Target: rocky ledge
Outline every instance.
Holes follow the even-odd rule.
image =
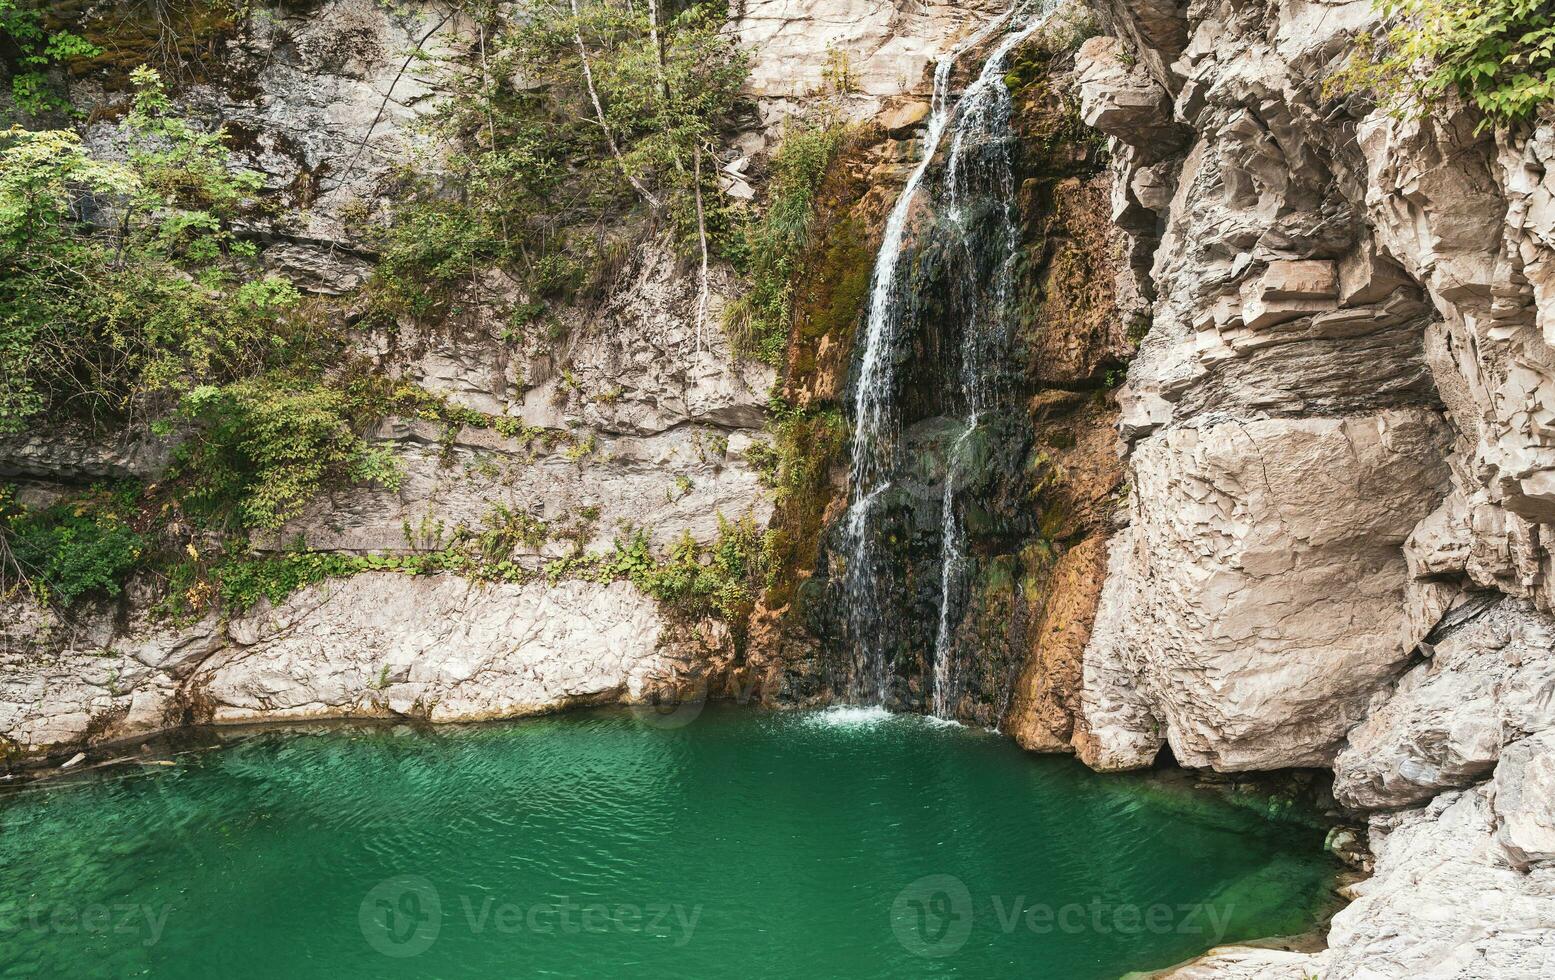
[[[263,603],[252,612],[223,622],[211,617],[180,629],[141,623],[117,624],[105,614],[66,624],[49,611],[15,603],[5,624],[0,659],[0,730],[22,748],[123,740],[183,725],[354,718],[406,718],[437,722],[475,721],[523,716],[589,704],[645,702],[707,692],[710,675],[727,666],[734,652],[729,630],[716,622],[679,623],[629,583],[564,582],[478,585],[451,574],[415,578],[392,572],[369,572],[304,588],[278,604]]]

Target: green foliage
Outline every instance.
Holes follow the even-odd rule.
[[[103,488],[78,501],[65,502],[33,513],[12,505],[8,495],[0,501],[0,509],[6,512],[3,534],[16,567],[38,598],[67,605],[88,594],[118,596],[127,577],[140,564],[147,540],[128,524],[139,489],[131,486],[114,493]]]
[[[222,130],[207,132],[176,115],[156,72],[141,67],[131,74],[137,90],[126,122],[130,140],[124,161],[93,160],[72,131],[0,132],[0,431],[22,431],[42,416],[57,424],[71,418],[101,429],[150,420],[161,434],[181,433],[178,474],[197,515],[245,527],[274,528],[296,513],[307,499],[330,482],[373,479],[392,484],[397,472],[383,453],[370,449],[358,435],[368,420],[342,387],[324,383],[321,372],[340,342],[317,324],[296,288],[286,280],[261,274],[251,245],[235,237],[233,224],[255,206],[260,176],[234,168]]]
[[[663,556],[656,555],[645,530],[638,529],[616,540],[611,554],[578,553],[547,563],[546,576],[553,583],[570,577],[605,582],[626,578],[646,594],[690,617],[716,616],[732,624],[743,624],[754,606],[755,589],[766,569],[763,536],[751,518],[732,522],[719,515],[719,534],[711,546],[699,544],[687,533],[674,542]]]
[[[298,553],[265,558],[244,557],[230,558],[218,563],[211,572],[216,594],[228,612],[239,613],[246,611],[263,598],[277,604],[299,589],[328,579],[348,576],[364,569],[366,560],[357,557],[332,553]]]
[[[831,464],[847,446],[848,427],[838,408],[807,410],[794,408],[775,398],[769,407],[774,435],[773,445],[762,452],[760,467],[769,484],[781,498],[809,491],[825,480]]]
[[[393,227],[379,237],[379,260],[374,272],[374,298],[378,310],[392,314],[403,313],[417,319],[431,316],[446,303],[451,289],[462,283],[500,255],[503,247],[488,220],[457,202],[415,202],[398,210]]]
[[[1324,82],[1325,94],[1331,96],[1366,90],[1399,115],[1421,115],[1429,110],[1434,100],[1451,90],[1459,92],[1485,114],[1485,124],[1528,119],[1540,107],[1555,102],[1555,9],[1545,0],[1373,0],[1380,11],[1397,22],[1380,40],[1367,33],[1360,36],[1348,65]]]
[[[53,111],[70,111],[70,105],[51,83],[49,72],[75,59],[96,57],[103,51],[80,36],[68,31],[46,29],[42,9],[18,0],[0,0],[0,40],[7,41],[15,51],[14,67],[11,73],[11,92],[14,103],[23,113],[34,116]]]
[[[638,534],[623,549],[618,542],[615,571],[628,578],[645,593],[689,615],[715,615],[732,624],[742,624],[754,607],[754,584],[760,582],[764,564],[761,533],[750,518],[731,523],[720,515],[718,538],[706,549],[686,534],[672,544],[663,560],[648,559],[645,536]]]
[[[545,542],[562,536],[541,520],[497,504],[489,515],[484,530],[456,529],[449,544],[437,550],[400,555],[344,555],[336,553],[295,552],[275,555],[236,554],[210,563],[182,562],[168,572],[170,598],[161,608],[165,614],[179,616],[202,611],[216,603],[229,614],[245,611],[262,599],[276,604],[297,590],[322,581],[373,571],[426,576],[450,571],[475,581],[519,583],[534,577],[516,557],[518,551],[536,552]],[[718,537],[711,546],[702,546],[686,535],[661,555],[656,554],[645,531],[638,529],[616,540],[610,553],[583,552],[581,538],[571,555],[548,562],[544,571],[551,584],[570,578],[601,582],[628,580],[647,594],[689,616],[717,616],[736,624],[744,622],[754,604],[754,590],[765,569],[762,534],[750,518],[731,523],[720,516]]]
[[[439,150],[435,179],[408,174],[408,198],[376,241],[382,260],[372,287],[377,315],[425,318],[446,310],[457,290],[493,264],[506,269],[528,294],[515,311],[517,329],[545,318],[549,303],[595,299],[613,277],[631,246],[621,231],[641,207],[633,182],[654,199],[648,218],[668,222],[688,255],[698,238],[695,202],[700,189],[706,222],[715,236],[728,226],[710,154],[720,132],[729,126],[746,69],[743,54],[723,31],[719,3],[694,3],[657,27],[662,47],[653,46],[647,5],[619,0],[579,0],[577,17],[569,0],[523,0],[515,12],[475,7],[476,57],[461,55],[438,64],[445,97],[427,123],[429,142]],[[603,126],[586,82],[580,39],[603,115]]]
[[[208,516],[234,516],[243,527],[274,529],[295,515],[316,492],[329,483],[377,482],[396,489],[400,473],[389,452],[369,447],[350,425],[347,397],[341,390],[312,381],[263,375],[222,387],[199,386],[185,396],[179,409],[199,433],[180,447],[179,474],[190,478],[189,503]]]
[[[129,122],[131,138],[127,161],[107,162],[90,159],[73,131],[0,132],[0,425],[0,431],[21,431],[36,415],[71,416],[99,425],[159,416],[193,386],[237,380],[298,352],[306,335],[291,318],[301,298],[285,280],[257,276],[252,248],[229,231],[259,185],[258,175],[232,170],[221,132],[204,133],[173,117],[157,74],[141,69]]]
[[[823,123],[802,123],[787,132],[773,160],[766,211],[745,230],[745,269],[750,287],[727,307],[724,324],[736,352],[778,367],[781,362],[792,316],[792,290],[810,240],[815,195],[828,168],[850,136],[849,128],[834,121]]]
[[[794,408],[775,398],[769,409],[773,436],[771,446],[754,450],[751,460],[774,491],[775,519],[763,543],[766,602],[770,608],[781,608],[795,599],[796,572],[812,561],[824,523],[826,506],[833,492],[830,486],[831,469],[845,456],[849,434],[847,425],[838,409],[809,410]]]

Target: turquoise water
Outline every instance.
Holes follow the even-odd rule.
[[[0,798],[0,975],[211,977],[885,977],[922,976],[1092,978],[1172,964],[1221,941],[1302,931],[1312,925],[1333,875],[1316,830],[1272,823],[1220,801],[1144,777],[1096,776],[1069,759],[1032,757],[998,736],[861,711],[796,716],[711,707],[681,728],[618,710],[461,729],[361,728],[270,732],[229,739],[224,748],[176,755],[176,765],[115,770],[107,777],[38,784]]]

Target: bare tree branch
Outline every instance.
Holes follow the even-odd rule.
[[[709,251],[702,192],[702,149],[699,141],[694,148],[694,158],[693,179],[701,258],[696,323],[696,352],[701,353],[704,326],[710,294],[709,279]]]
[[[595,111],[597,122],[603,132],[610,150],[624,176],[643,199],[656,212],[662,208],[661,202],[630,172],[622,153],[607,123],[603,109],[597,93],[588,53],[581,34],[581,11],[577,0],[570,0],[573,17],[574,38],[580,57],[585,83]]]
[[[362,138],[355,153],[338,179],[338,186],[342,186],[353,172],[370,139],[371,135],[382,118],[385,110],[395,88],[412,62],[430,38],[434,34],[451,20],[455,11],[451,9],[431,29],[426,32],[407,55],[399,70],[384,95],[373,121]]]

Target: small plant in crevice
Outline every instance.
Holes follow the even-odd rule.
[[[590,432],[581,439],[577,439],[563,454],[569,462],[580,463],[597,451],[598,445],[596,433]]]

